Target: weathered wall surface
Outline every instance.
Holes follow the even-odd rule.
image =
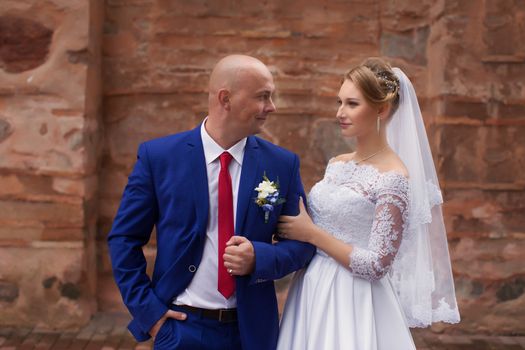
[[[102,9],[88,11],[87,1],[60,2],[56,0],[36,6],[27,2],[3,1],[1,31],[18,17],[28,20],[25,40],[36,40],[23,58],[16,58],[11,50],[0,49],[0,207],[2,258],[23,251],[34,261],[36,256],[74,251],[81,274],[92,275],[83,292],[96,284],[98,309],[123,309],[111,276],[105,240],[141,141],[195,127],[206,114],[206,86],[209,73],[217,59],[231,53],[250,53],[267,63],[275,76],[277,112],[268,120],[263,137],[294,151],[301,156],[303,180],[307,189],[321,178],[328,158],[352,149],[351,141],[342,139],[335,124],[336,97],[342,73],[368,56],[385,56],[410,76],[418,93],[446,202],[444,208],[459,302],[463,318],[462,324],[444,328],[451,332],[525,333],[524,311],[525,193],[525,86],[525,3],[521,0],[465,1],[440,0],[436,1],[271,1],[261,2],[135,0],[106,0],[103,24],[97,22]],[[35,294],[43,279],[59,274],[51,264],[44,267],[52,272],[32,275],[24,263],[15,268],[11,257],[0,268],[0,285],[8,310],[25,310],[14,295]],[[102,30],[102,127],[99,122],[96,82],[88,83],[99,65],[88,47],[97,47],[97,30]],[[85,263],[96,258],[98,272],[85,268]],[[153,263],[154,241],[145,251]],[[58,276],[53,289],[70,281]],[[51,309],[55,299],[45,299],[44,309]],[[60,259],[65,266],[71,264],[66,257]],[[96,250],[91,244],[96,230]]]
[[[429,40],[436,43],[428,54],[432,70],[441,73],[429,80],[428,91],[433,100],[435,131],[433,143],[435,147],[440,178],[445,190],[445,212],[457,289],[464,317],[460,329],[507,333],[517,332],[524,333],[525,287],[525,176],[525,84],[525,3],[521,1],[489,1],[485,2],[445,2],[444,13],[434,23],[435,33]],[[440,84],[432,84],[435,79]]]
[[[0,324],[17,325],[38,325],[62,328],[84,325],[96,309],[96,274],[95,238],[97,215],[96,196],[98,177],[97,169],[101,103],[100,68],[103,3],[95,1],[2,1],[0,8],[0,309]]]

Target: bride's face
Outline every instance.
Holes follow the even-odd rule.
[[[366,101],[362,94],[352,81],[348,80],[345,80],[340,89],[338,96],[339,107],[336,115],[341,129],[342,135],[346,137],[360,137],[365,136],[371,133],[377,133],[376,125],[378,114],[378,109]]]

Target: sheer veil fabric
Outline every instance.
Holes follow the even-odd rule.
[[[441,208],[443,201],[429,144],[416,94],[408,77],[398,68],[393,69],[400,82],[399,94],[400,100],[398,108],[390,119],[387,128],[387,136],[389,144],[402,160],[408,169],[410,189],[410,206],[407,231],[391,270],[391,280],[399,299],[410,327],[425,327],[434,322],[458,323],[460,319],[456,298],[446,235]]]

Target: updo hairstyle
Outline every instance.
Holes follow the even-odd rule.
[[[374,57],[367,59],[357,66],[353,68],[344,75],[344,80],[348,80],[352,81],[362,94],[368,103],[377,106],[386,103],[391,103],[391,109],[390,114],[393,114],[399,105],[399,81],[392,69],[389,63],[380,58]]]

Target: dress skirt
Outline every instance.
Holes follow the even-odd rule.
[[[306,269],[297,272],[290,288],[282,320],[278,345],[278,350],[338,350],[405,350],[416,349],[402,310],[388,276],[375,281],[370,281],[356,276],[330,257],[319,251]]]

